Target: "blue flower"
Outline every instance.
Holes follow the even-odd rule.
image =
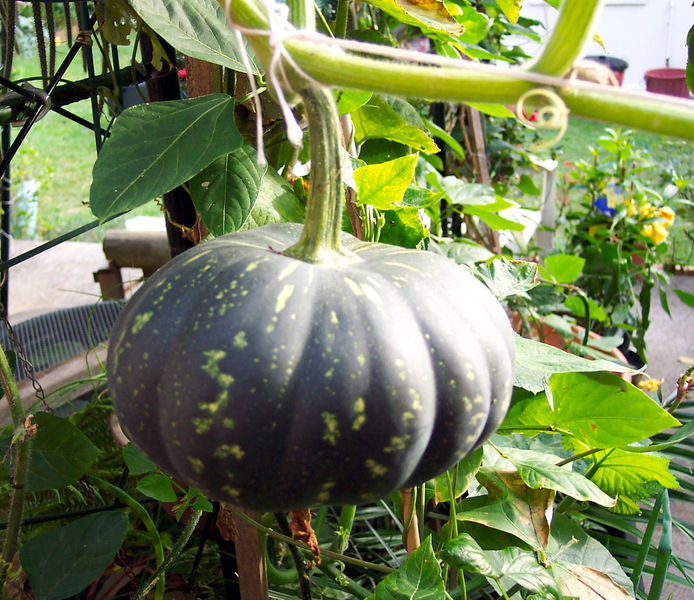
[[[593,206],[608,217],[611,218],[615,216],[617,212],[617,208],[613,208],[608,205],[608,200],[607,195],[603,194],[595,199]]]

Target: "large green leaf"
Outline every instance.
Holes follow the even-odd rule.
[[[101,219],[135,208],[187,181],[216,159],[240,147],[242,140],[234,122],[234,100],[225,94],[214,94],[189,100],[179,100],[138,105],[128,109],[119,116],[108,139],[97,158],[93,171],[93,181],[90,191],[90,204],[92,212]]]
[[[582,273],[585,262],[584,258],[574,255],[558,254],[545,257],[545,267],[553,280],[559,283],[572,283]]]
[[[137,484],[137,489],[142,493],[161,502],[177,502],[177,496],[172,484],[171,478],[161,473],[150,473],[141,478]]]
[[[373,594],[369,596],[366,600],[444,600],[449,597],[445,590],[440,567],[432,548],[431,538],[427,537],[418,548],[414,550],[396,572],[390,574],[377,585]]]
[[[477,266],[476,274],[498,299],[502,300],[508,297],[518,295],[527,296],[525,293],[539,285],[537,264],[532,262],[518,261],[512,261],[503,257]]]
[[[517,470],[522,480],[528,487],[536,489],[543,488],[553,489],[580,501],[590,501],[606,507],[611,507],[615,505],[615,500],[609,496],[597,485],[579,473],[573,472],[569,465],[560,467],[556,465],[561,459],[553,455],[536,451],[511,448],[501,448],[507,459]]]
[[[512,402],[507,414],[497,433],[506,434],[515,430],[520,431],[527,435],[534,435],[542,431],[548,431],[553,421],[553,411],[546,394],[542,392],[536,394],[517,388],[514,392]]]
[[[686,82],[689,89],[694,92],[694,26],[692,26],[688,32],[686,40],[688,48],[688,57],[686,65]]]
[[[477,474],[477,478],[488,491],[488,495],[463,499],[457,506],[457,520],[462,521],[471,521],[509,534],[539,551],[546,546],[549,535],[549,523],[555,494],[554,490],[528,488],[520,478],[517,472],[483,467]]]
[[[473,265],[479,262],[485,261],[494,256],[493,253],[483,246],[470,240],[464,239],[460,239],[452,242],[436,243],[431,243],[429,249],[432,251],[447,257],[459,264],[464,264]]]
[[[33,439],[31,457],[27,479],[26,490],[30,492],[36,492],[62,488],[78,480],[90,468],[100,451],[79,429],[68,420],[45,412],[39,412],[34,415],[34,421],[37,426],[37,432]],[[9,437],[0,441],[0,451],[4,455],[9,445]]]
[[[668,470],[669,459],[658,455],[628,452],[621,449],[613,448],[609,450],[596,453],[591,458],[595,461],[596,467],[591,476],[592,481],[608,494],[619,497],[620,502],[617,507],[618,512],[629,513],[639,513],[637,502],[651,495],[653,481],[667,488],[679,488],[678,480]]]
[[[464,29],[451,15],[442,0],[369,0],[370,3],[403,23],[419,27],[425,31],[429,31],[459,35],[463,33]]]
[[[589,360],[563,351],[550,345],[525,338],[516,335],[516,347],[514,381],[514,385],[535,393],[543,391],[549,382],[550,377],[555,373],[611,371],[620,372],[630,372],[631,368],[623,364],[602,359]]]
[[[608,448],[625,445],[642,440],[671,427],[679,426],[679,422],[640,389],[617,376],[610,373],[556,373],[549,379],[554,405],[556,427],[569,432],[591,447]]]
[[[379,96],[374,96],[351,115],[355,130],[355,139],[359,143],[365,140],[382,138],[405,145],[419,151],[427,153],[436,153],[439,149],[435,142],[424,130],[424,125],[419,126],[409,123],[403,115],[398,112],[387,102]],[[402,109],[404,105],[397,105]]]
[[[250,214],[243,225],[243,229],[250,229],[272,223],[281,222],[295,222],[300,223],[304,221],[305,209],[288,183],[273,169],[267,169],[261,180],[256,201]]]
[[[507,578],[526,589],[541,595],[542,598],[560,598],[559,589],[549,569],[538,562],[535,553],[515,547],[511,547],[496,551],[483,550],[469,534],[464,533],[447,543],[439,556],[452,567],[474,573],[478,573],[496,580]]]
[[[579,526],[569,519],[556,514],[552,522],[551,535],[546,555],[556,578],[560,583],[565,594],[586,575],[585,582],[591,581],[596,585],[592,596],[587,588],[575,588],[581,591],[579,598],[596,599],[624,600],[633,598],[634,593],[632,584],[613,555],[595,539],[591,537]]]
[[[359,204],[368,204],[380,210],[390,210],[394,204],[402,201],[405,191],[413,180],[418,154],[411,154],[383,163],[368,165],[359,168],[354,171],[354,178],[357,188],[357,195]]]
[[[20,551],[20,560],[22,567],[26,572],[33,592],[38,600],[60,600],[78,594],[98,578],[105,570],[123,543],[128,527],[128,517],[119,510],[94,514],[79,518],[64,526],[43,531],[23,545]]]
[[[183,54],[208,62],[224,66],[236,71],[247,72],[240,57],[236,38],[219,3],[215,0],[130,0],[131,5],[142,19],[159,35]],[[259,73],[258,67],[251,61],[255,74]],[[248,58],[253,61],[252,56]]]
[[[251,146],[246,144],[232,152],[215,160],[190,181],[189,188],[192,201],[206,228],[216,236],[236,231],[242,227],[251,213],[257,199],[262,178],[267,168],[258,166],[256,159],[256,150]]]
[[[521,0],[496,0],[496,2],[510,22],[514,24],[518,21],[520,8],[521,8]]]

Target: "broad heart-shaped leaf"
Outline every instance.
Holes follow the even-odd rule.
[[[535,490],[526,486],[515,471],[494,469],[483,467],[477,474],[477,478],[488,491],[488,495],[463,499],[457,506],[457,520],[462,521],[470,521],[505,532],[519,539],[538,551],[546,546],[549,535],[549,524],[555,495],[554,491],[545,489]]]
[[[562,254],[550,255],[545,258],[545,268],[556,282],[561,283],[572,283],[582,273],[585,262],[584,258],[578,256]]]
[[[138,448],[131,443],[123,448],[123,458],[130,475],[135,476],[158,471],[158,469]]]
[[[79,429],[68,420],[45,412],[39,412],[34,415],[34,421],[37,426],[37,432],[33,440],[26,487],[27,492],[37,492],[62,488],[78,480],[90,468],[100,451]]]
[[[595,590],[604,595],[590,596],[588,589],[574,588],[581,591],[580,599],[601,600],[621,600],[632,599],[634,593],[632,584],[613,555],[601,544],[589,535],[579,526],[569,519],[556,514],[552,522],[550,539],[546,554],[549,563],[565,594],[569,595],[568,591],[581,580],[582,574],[586,575],[584,583],[592,582],[596,584]]]
[[[126,110],[117,119],[110,137],[104,145],[94,165],[92,185],[90,191],[90,204],[92,212],[101,219],[135,208],[189,180],[215,159],[241,147],[242,140],[234,121],[234,100],[225,94],[213,94],[189,100],[179,100],[137,105]]]
[[[416,248],[420,247],[422,242],[428,235],[428,231],[425,230],[419,215],[419,211],[417,208],[403,207],[394,207],[393,209],[384,212],[385,224],[381,232],[379,241],[383,243],[400,246],[408,248]]]
[[[617,372],[628,372],[632,370],[629,366],[603,359],[588,360],[543,343],[518,336],[516,336],[516,347],[514,378],[514,385],[535,393],[543,391],[548,384],[551,376],[555,373],[612,371]]]
[[[272,223],[281,222],[304,222],[305,209],[288,183],[273,169],[267,169],[263,175],[255,204],[242,229],[250,229]]]
[[[342,115],[352,113],[365,104],[372,98],[372,92],[356,90],[335,90],[334,94],[339,114]]]
[[[500,300],[516,295],[521,295],[539,285],[537,264],[532,262],[514,261],[502,257],[480,265],[476,269],[475,274],[490,290]]]
[[[99,577],[108,566],[124,541],[128,526],[128,518],[124,513],[117,511],[108,511],[81,517],[64,526],[43,531],[23,545],[20,551],[20,560],[22,567],[26,572],[33,592],[38,600],[61,600],[72,596],[82,591]]]
[[[595,462],[596,468],[592,472],[591,480],[607,493],[613,496],[618,496],[620,501],[617,506],[617,512],[628,513],[639,513],[637,502],[651,495],[652,482],[656,482],[661,485],[668,488],[679,488],[678,480],[668,471],[669,458],[651,454],[630,452],[621,449],[613,448],[606,451],[598,452],[591,457]]]
[[[141,478],[137,484],[137,489],[142,493],[161,502],[176,502],[177,498],[176,493],[171,482],[171,478],[161,473],[151,473]]]
[[[606,507],[611,507],[615,505],[615,500],[602,491],[600,487],[579,473],[573,472],[568,465],[563,467],[557,466],[561,459],[550,454],[529,450],[524,450],[512,448],[501,448],[508,461],[517,469],[520,477],[527,486],[534,489],[543,488],[552,489],[572,497],[580,501],[590,501]]]
[[[443,192],[451,204],[468,206],[477,205],[488,205],[496,202],[497,198],[493,188],[487,185],[475,183],[467,183],[455,176],[451,176],[441,177],[436,171],[432,171],[426,174],[426,181],[433,187]]]
[[[455,568],[474,573],[478,573],[496,580],[506,578],[526,589],[535,592],[545,598],[560,598],[560,594],[557,584],[552,576],[551,571],[539,563],[534,553],[517,547],[511,547],[496,551],[483,550],[469,534],[464,533],[449,542],[439,554],[443,561]]]
[[[381,581],[376,587],[373,594],[369,596],[366,600],[443,600],[450,598],[445,590],[440,567],[432,548],[431,537],[427,537],[418,548],[414,550],[396,572],[390,574]]]
[[[434,479],[435,499],[436,503],[447,502],[451,500],[448,483],[447,472],[450,476],[452,486],[454,486],[454,500],[456,500],[468,489],[481,465],[483,454],[483,448],[479,447],[460,461],[458,464]]]
[[[355,139],[359,143],[365,140],[382,138],[399,143],[425,153],[437,153],[439,149],[435,142],[424,130],[424,125],[418,126],[410,123],[387,102],[379,96],[374,96],[352,114],[355,131]]]
[[[519,431],[526,435],[535,435],[543,431],[549,431],[553,421],[553,411],[546,394],[542,392],[535,394],[517,387],[514,391],[511,405],[498,431],[501,435]]]
[[[554,403],[555,421],[554,425],[558,428],[570,432],[589,447],[610,448],[640,441],[666,429],[681,424],[677,420],[637,387],[610,373],[556,373],[550,379],[550,387]]]
[[[450,258],[459,264],[473,265],[479,262],[485,261],[495,255],[485,247],[470,240],[464,239],[460,239],[452,242],[438,243],[430,243],[429,250]]]
[[[373,5],[399,20],[402,23],[416,26],[425,31],[430,31],[455,35],[461,35],[465,29],[451,15],[442,0],[368,0]]]
[[[183,54],[202,60],[227,67],[235,71],[247,72],[241,60],[235,34],[229,25],[220,3],[215,0],[130,0],[130,4],[142,19],[157,33]],[[249,53],[250,61],[255,73],[261,73]]]
[[[518,21],[520,8],[521,8],[521,0],[496,0],[497,5],[499,6],[509,21],[514,24]]]
[[[189,190],[192,201],[206,228],[215,236],[237,231],[244,225],[254,206],[259,192],[261,181],[267,167],[258,167],[256,149],[245,143],[243,146],[226,155],[216,159],[189,182]]]
[[[354,178],[357,188],[358,204],[368,204],[379,210],[388,210],[401,201],[407,188],[413,180],[418,154],[413,154],[382,163],[362,166],[354,171]]]

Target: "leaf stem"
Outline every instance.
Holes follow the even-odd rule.
[[[331,550],[338,553],[343,553],[347,547],[349,538],[352,528],[356,512],[356,505],[346,505],[342,507],[338,523],[338,527],[334,534],[330,549]]]
[[[335,36],[339,38],[345,38],[347,30],[349,11],[351,2],[348,0],[338,0],[337,5],[337,11],[334,32]]]
[[[8,572],[17,549],[21,525],[31,445],[31,437],[26,430],[25,416],[14,375],[4,350],[0,346],[0,383],[9,407],[15,433],[12,443],[17,447],[14,471],[11,475],[12,493],[9,510],[7,527],[0,557],[0,596],[4,586]]]
[[[193,533],[203,511],[199,509],[195,509],[191,515],[185,527],[170,550],[168,554],[149,579],[134,596],[134,600],[144,600],[152,589],[173,563],[180,555]]]
[[[149,514],[145,508],[124,490],[94,475],[88,474],[86,477],[89,482],[97,486],[111,494],[125,505],[138,517],[145,527],[150,536],[154,551],[157,569],[159,569],[164,561],[164,554],[162,542],[157,528]],[[163,600],[165,587],[165,576],[163,573],[156,584],[155,593],[155,600]]]

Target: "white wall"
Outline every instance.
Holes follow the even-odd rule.
[[[585,55],[600,55],[605,54],[626,60],[629,64],[624,77],[624,88],[645,89],[644,75],[647,70],[665,67],[668,59],[670,67],[685,68],[687,56],[686,39],[688,30],[694,23],[694,10],[691,0],[606,0],[597,28],[597,33],[605,46],[605,50],[595,42],[590,42],[585,51]],[[550,31],[558,12],[541,0],[525,0],[521,15],[541,20]],[[571,2],[580,2],[583,0],[564,0]]]

